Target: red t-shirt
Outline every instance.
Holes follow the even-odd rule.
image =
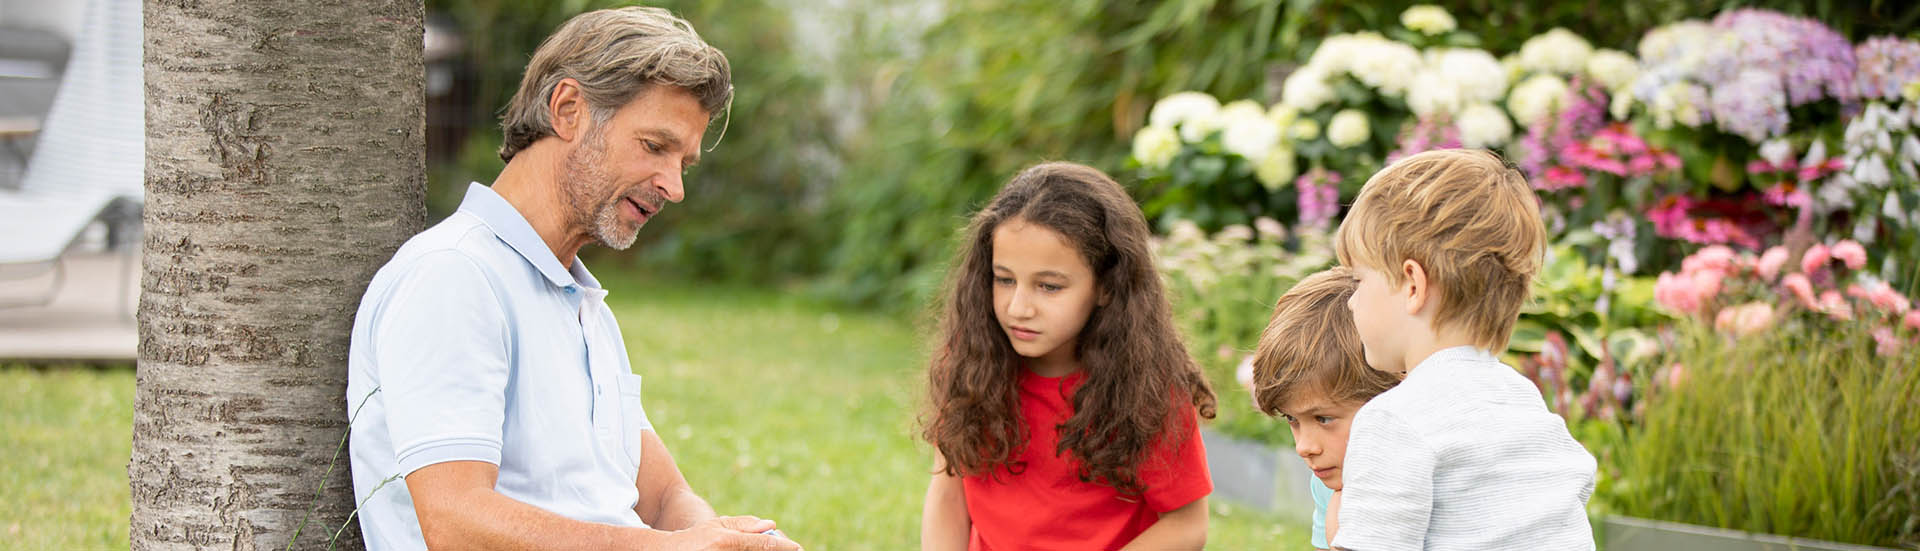
[[[1022,369],[1019,384],[1021,416],[1029,435],[1025,447],[1015,454],[1015,461],[1024,462],[1024,469],[1016,475],[1003,466],[997,469],[998,481],[988,474],[963,478],[966,505],[971,523],[969,551],[1034,549],[1057,550],[1110,550],[1124,546],[1150,527],[1162,515],[1207,495],[1213,490],[1194,408],[1184,401],[1179,432],[1167,433],[1139,467],[1138,479],[1144,489],[1143,495],[1124,498],[1110,485],[1080,481],[1077,461],[1070,452],[1056,456],[1057,426],[1067,421],[1072,415],[1071,394],[1085,378],[1080,372],[1057,378],[1042,377]],[[1164,445],[1178,436],[1178,448]]]

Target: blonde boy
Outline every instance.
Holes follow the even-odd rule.
[[[1304,278],[1278,300],[1269,325],[1262,334],[1253,360],[1255,405],[1263,412],[1286,419],[1298,453],[1316,476],[1309,484],[1315,503],[1311,544],[1316,549],[1328,549],[1329,534],[1336,533],[1343,463],[1353,416],[1368,400],[1398,384],[1400,377],[1368,367],[1346,303],[1354,291],[1353,273],[1349,268],[1335,267]]]
[[[1569,433],[1561,419],[1548,411],[1536,387],[1493,355],[1505,348],[1532,280],[1542,263],[1546,236],[1532,191],[1521,176],[1487,151],[1442,149],[1406,157],[1374,175],[1364,186],[1334,239],[1340,263],[1355,270],[1356,290],[1349,302],[1366,361],[1373,369],[1404,374],[1403,383],[1368,402],[1355,416],[1348,445],[1335,548],[1360,551],[1411,549],[1592,549],[1594,545],[1584,506],[1594,487],[1596,461]]]

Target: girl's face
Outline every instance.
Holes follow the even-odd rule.
[[[1076,353],[1077,338],[1098,300],[1095,274],[1065,236],[1050,229],[1019,218],[999,224],[992,237],[992,289],[996,317],[1018,355],[1038,361],[1029,362],[1030,368],[1039,375],[1053,377],[1061,376],[1079,369]]]
[[[1364,403],[1357,401],[1335,402],[1318,392],[1304,392],[1279,408],[1292,433],[1297,453],[1303,458],[1314,473],[1330,490],[1341,490],[1343,485],[1342,468],[1352,417]]]

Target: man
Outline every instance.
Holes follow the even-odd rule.
[[[640,406],[640,377],[632,373],[618,325],[603,300],[607,294],[575,255],[589,241],[623,250],[646,221],[684,196],[682,173],[698,159],[703,131],[731,99],[730,71],[723,53],[703,42],[689,24],[660,9],[638,7],[585,13],[568,21],[538,48],[503,119],[505,168],[490,187],[472,184],[457,213],[408,241],[375,276],[358,310],[351,341],[348,407],[356,413],[351,428],[351,461],[363,532],[370,549],[594,548],[599,549],[799,549],[792,541],[769,534],[774,523],[751,517],[720,517],[690,488]]]

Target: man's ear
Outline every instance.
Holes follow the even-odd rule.
[[[548,98],[549,123],[555,136],[570,143],[584,132],[588,117],[588,109],[578,81],[571,78],[563,78],[555,86]]]
[[[1402,265],[1402,281],[1401,292],[1406,300],[1406,314],[1416,316],[1424,309],[1431,297],[1430,281],[1424,267],[1418,262],[1412,259],[1406,259]]]

